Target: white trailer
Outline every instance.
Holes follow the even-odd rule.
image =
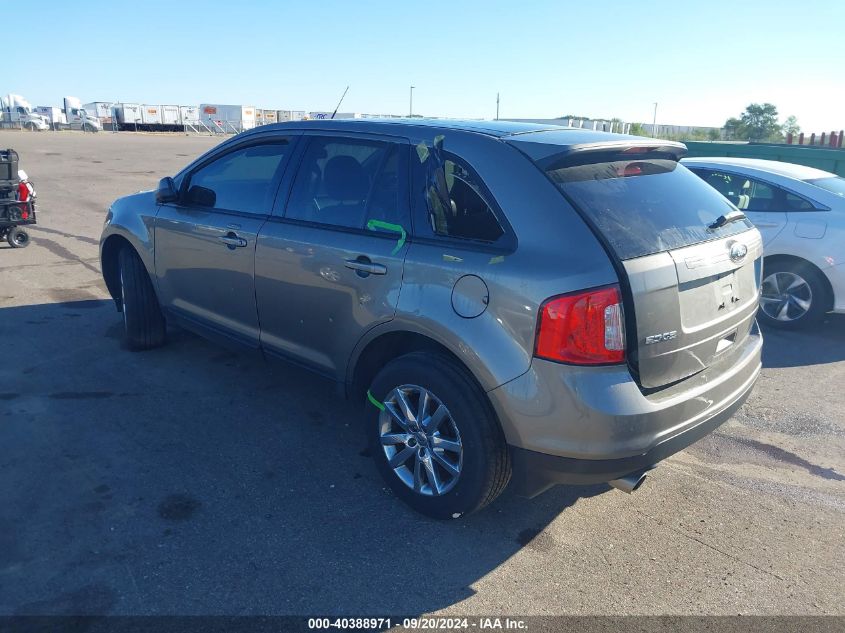
[[[275,110],[264,110],[264,120],[265,124],[272,124],[278,122],[277,111]]]
[[[198,123],[200,119],[199,114],[199,108],[196,106],[180,106],[180,120],[183,125],[194,125]]]
[[[334,117],[332,112],[321,112],[319,111],[315,112],[313,111],[309,113],[309,118],[317,120],[326,119],[355,119],[362,118],[361,114],[357,113],[341,112],[334,113]]]
[[[251,106],[216,104],[200,104],[200,120],[206,124],[212,130],[223,133],[237,133],[254,128],[256,124],[255,113],[255,108]]]
[[[67,120],[64,112],[61,108],[54,106],[37,106],[35,109],[37,113],[41,115],[52,129],[58,129],[59,127],[67,125]]]
[[[142,115],[141,113],[142,105],[134,103],[120,103],[115,106],[115,113],[120,130],[132,130],[139,129],[138,126],[142,125]]]
[[[162,125],[161,106],[157,105],[153,105],[141,104],[141,113],[142,125],[147,131],[151,131],[157,127]]]
[[[178,105],[161,105],[161,119],[163,129],[167,131],[178,131],[183,129],[180,108]]]
[[[98,118],[103,124],[110,124],[114,115],[113,108],[115,104],[112,102],[93,102],[82,105],[82,108],[89,114]]]
[[[305,119],[308,114],[304,111],[279,110],[277,113],[277,122],[294,121],[299,121]]]

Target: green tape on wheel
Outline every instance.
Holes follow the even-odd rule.
[[[367,222],[367,229],[372,230],[380,229],[400,233],[401,235],[396,244],[390,255],[395,255],[405,243],[407,236],[405,229],[400,225],[386,222],[381,220],[372,219]]]
[[[367,397],[368,401],[381,411],[385,411],[385,406],[375,398],[369,390],[367,392]]]

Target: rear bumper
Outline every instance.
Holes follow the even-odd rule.
[[[511,446],[512,470],[512,480],[517,494],[528,497],[534,497],[556,484],[578,484],[583,485],[603,483],[651,468],[664,459],[684,449],[711,432],[728,420],[744,403],[751,391],[750,386],[738,400],[705,421],[655,446],[644,454],[616,459],[598,460],[575,459],[550,455]]]
[[[760,372],[762,339],[755,326],[740,348],[728,358],[695,376],[655,394],[644,396],[625,367],[572,367],[535,359],[529,372],[489,393],[512,450],[515,487],[522,495],[533,496],[557,483],[586,484],[606,482],[649,467],[690,445],[728,420],[747,398]]]

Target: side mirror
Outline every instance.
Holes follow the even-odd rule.
[[[187,193],[187,202],[195,206],[211,208],[215,207],[216,201],[216,194],[213,190],[200,186],[191,186]]]
[[[178,193],[176,189],[174,181],[171,177],[165,177],[160,180],[156,193],[156,203],[159,204],[174,202],[178,199]]]

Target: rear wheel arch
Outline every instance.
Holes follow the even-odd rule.
[[[368,342],[354,360],[346,386],[346,393],[349,398],[354,400],[366,398],[366,391],[373,379],[382,367],[395,358],[414,352],[427,352],[448,358],[460,367],[486,396],[486,391],[476,376],[466,364],[446,346],[427,335],[407,330],[384,332]]]
[[[764,256],[763,265],[763,279],[767,275],[766,268],[777,264],[789,265],[808,270],[817,276],[824,288],[825,292],[825,312],[832,310],[835,302],[833,289],[827,277],[819,267],[809,260],[797,256],[785,254],[773,254],[775,255]]]

